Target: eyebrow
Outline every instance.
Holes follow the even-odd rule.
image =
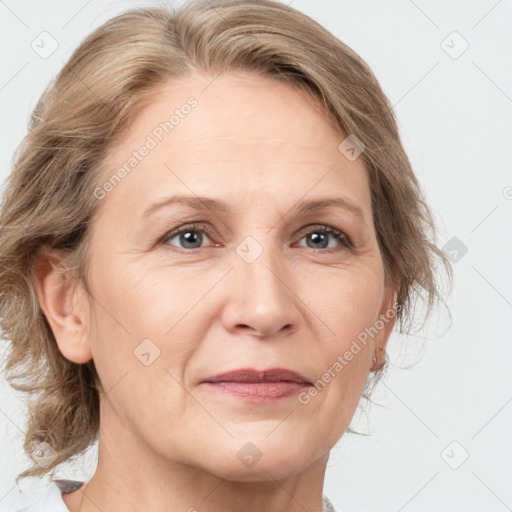
[[[192,208],[198,211],[212,211],[218,213],[225,213],[230,211],[229,206],[224,201],[207,197],[175,195],[163,198],[148,207],[143,213],[144,218],[148,217],[164,207],[175,204],[182,204]],[[343,209],[360,218],[364,223],[364,215],[361,208],[342,197],[335,197],[333,198],[324,198],[311,201],[303,200],[296,204],[293,209],[300,213],[302,213],[324,209],[331,207],[338,207]]]

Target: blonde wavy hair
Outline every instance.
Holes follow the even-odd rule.
[[[110,147],[125,134],[129,122],[149,101],[162,84],[185,78],[199,70],[215,76],[224,71],[240,69],[275,78],[306,91],[323,104],[334,127],[361,140],[366,147],[362,155],[370,177],[374,225],[385,268],[386,283],[397,283],[397,318],[401,333],[409,332],[417,299],[422,298],[427,306],[425,321],[441,294],[434,261],[440,259],[452,281],[451,263],[436,245],[436,226],[402,145],[392,107],[370,68],[354,51],[305,14],[272,0],[199,0],[174,8],[161,6],[131,9],[107,21],[85,38],[41,96],[31,116],[27,133],[16,152],[2,199],[0,215],[0,324],[8,350],[4,371],[12,388],[29,393],[29,412],[24,448],[29,455],[39,443],[48,442],[58,455],[47,468],[36,464],[18,475],[15,481],[28,476],[42,476],[82,452],[97,440],[99,428],[99,380],[93,361],[80,365],[66,359],[59,350],[36,294],[34,271],[35,262],[50,248],[60,250],[66,261],[61,271],[75,277],[90,294],[86,279],[92,221],[100,203],[92,193],[101,182],[101,165]],[[387,365],[371,374],[363,394],[366,398]]]

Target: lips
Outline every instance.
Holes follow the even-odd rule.
[[[248,368],[244,368],[220,374],[206,378],[201,382],[212,383],[232,382],[237,383],[272,383],[287,382],[296,383],[304,385],[311,385],[307,378],[297,372],[283,368],[274,368],[260,371]]]
[[[230,396],[236,399],[253,404],[262,403],[275,403],[281,400],[290,399],[313,384],[307,378],[297,372],[284,368],[274,368],[261,371],[249,368],[244,368],[219,374],[206,378],[202,382],[207,389],[219,395]]]

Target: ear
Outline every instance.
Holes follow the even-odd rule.
[[[59,350],[66,359],[79,364],[85,363],[93,359],[88,336],[87,321],[89,317],[87,309],[88,305],[83,288],[78,281],[76,277],[63,271],[63,252],[55,249],[43,249],[36,257],[33,270],[35,285],[40,305],[55,337]]]

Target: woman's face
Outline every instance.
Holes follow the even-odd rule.
[[[215,78],[197,76],[162,88],[156,99],[136,116],[127,136],[108,154],[100,188],[95,191],[101,206],[93,226],[89,281],[93,298],[94,329],[90,332],[90,347],[106,396],[102,397],[101,428],[118,446],[131,447],[125,457],[151,453],[155,460],[183,463],[232,480],[263,480],[298,473],[327,454],[349,425],[367,380],[375,349],[388,338],[391,321],[373,337],[364,334],[393,304],[385,298],[383,265],[373,225],[369,181],[363,160],[337,148],[346,136],[333,130],[315,100],[277,81],[242,72],[227,72]],[[230,377],[207,383],[216,375],[241,369],[260,371],[279,368],[299,373],[309,383],[234,383]],[[341,199],[355,206],[351,209],[330,200]],[[275,378],[288,378],[278,372]]]

